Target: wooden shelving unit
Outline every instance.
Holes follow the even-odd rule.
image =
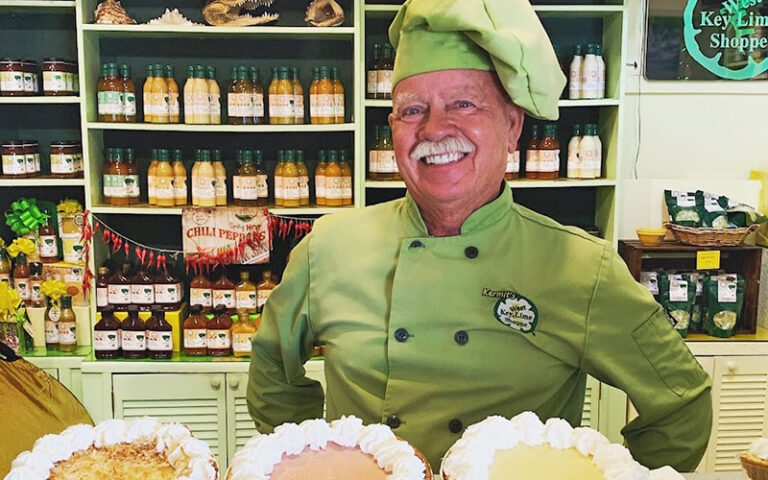
[[[85,179],[68,179],[44,177],[36,177],[38,178],[8,179],[0,178],[0,187],[13,187],[17,188],[40,187],[81,187],[85,186]]]
[[[25,97],[0,97],[0,105],[32,105],[55,104],[80,104],[80,97],[76,96],[27,96]]]

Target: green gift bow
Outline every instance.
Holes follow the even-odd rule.
[[[5,213],[6,223],[11,229],[15,233],[20,236],[36,230],[37,228],[45,223],[49,216],[41,211],[37,205],[35,199],[27,199],[23,197],[12,203],[10,209]]]

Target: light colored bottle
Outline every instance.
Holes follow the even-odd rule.
[[[201,155],[201,161],[197,173],[197,191],[198,205],[201,207],[216,207],[215,177],[215,171],[213,165],[211,164],[210,151],[206,150],[202,150]]]
[[[309,172],[304,160],[303,150],[297,150],[295,153],[297,161],[297,168],[299,176],[300,206],[309,206]]]
[[[345,109],[344,88],[340,78],[339,70],[336,66],[331,69],[332,74],[331,75],[333,86],[334,105],[335,123],[342,124],[345,122]]]
[[[213,166],[215,178],[215,196],[216,206],[223,206],[227,205],[227,187],[226,182],[227,176],[227,172],[222,160],[221,150],[215,149],[213,152]]]
[[[173,188],[174,204],[178,206],[183,205],[187,205],[187,199],[188,195],[187,188],[187,172],[182,160],[182,151],[176,148],[173,152]]]
[[[596,44],[596,57],[598,64],[598,93],[597,98],[601,99],[605,98],[606,80],[606,67],[602,53],[602,44]]]
[[[305,115],[304,106],[303,88],[299,79],[298,71],[298,67],[292,67],[292,77],[293,99],[294,99],[293,106],[294,124],[303,124]]]
[[[250,357],[252,348],[250,339],[252,335],[256,333],[257,328],[254,323],[249,317],[249,309],[245,308],[238,308],[238,320],[233,325],[231,329],[232,335],[232,341],[233,355],[236,357]]]
[[[602,142],[598,134],[598,127],[596,124],[592,124],[591,131],[594,137],[594,140],[597,147],[597,151],[594,159],[592,173],[593,178],[602,178]]]
[[[192,167],[191,172],[191,188],[192,206],[198,206],[199,202],[197,192],[197,186],[198,182],[197,179],[199,167],[201,163],[201,150],[197,149],[195,152],[195,160]]]
[[[152,149],[150,163],[148,169],[147,177],[147,181],[148,203],[151,205],[157,205],[156,184],[156,175],[158,159],[157,154],[157,149]]]
[[[162,124],[169,123],[170,116],[169,111],[169,92],[167,83],[164,74],[163,67],[160,63],[153,65],[153,73],[152,94],[153,98],[152,102],[155,108],[153,115],[153,123],[158,123]]]
[[[221,119],[220,89],[215,77],[215,67],[209,65],[206,69],[206,77],[209,94],[209,124],[221,124]]]
[[[327,166],[325,149],[318,152],[318,163],[315,172],[315,196],[317,205],[326,205],[326,186],[325,171]]]
[[[156,191],[157,205],[163,207],[171,207],[175,205],[174,189],[173,185],[174,177],[174,171],[169,160],[169,153],[167,149],[160,149],[158,152],[158,162],[156,167],[155,186]]]
[[[151,64],[148,64],[146,70],[146,78],[143,87],[143,117],[145,123],[154,123],[154,107],[152,101],[152,88],[154,72]]]
[[[194,66],[190,65],[187,68],[187,79],[184,86],[184,124],[195,124],[195,114],[196,110],[194,100],[195,100],[194,93]]]
[[[61,307],[61,313],[59,321],[57,322],[59,346],[59,351],[71,352],[75,351],[77,347],[76,332],[76,315],[72,308],[72,297],[69,295],[64,295],[60,297]]]
[[[278,158],[277,164],[275,168],[274,177],[274,186],[275,206],[284,206],[283,175],[283,168],[285,164],[284,154],[284,150],[278,150],[277,154]]]
[[[299,172],[294,150],[288,150],[284,152],[285,161],[282,172],[283,182],[283,192],[284,196],[283,203],[285,207],[296,207],[300,206]]]
[[[205,68],[201,65],[197,65],[195,68],[195,76],[193,85],[194,103],[195,110],[193,123],[198,124],[210,124],[210,111],[209,88],[208,83],[205,77]]]
[[[180,120],[179,91],[179,87],[175,79],[175,73],[173,65],[165,65],[165,74],[168,92],[169,123],[178,124]]]
[[[581,67],[581,83],[582,93],[580,98],[585,99],[594,99],[598,98],[599,82],[599,66],[596,55],[596,45],[591,43],[587,47],[586,54]]]
[[[256,313],[257,307],[257,302],[256,285],[251,282],[249,278],[249,271],[240,271],[240,282],[235,287],[235,297],[236,307],[238,310],[242,308],[246,309],[250,313]]]
[[[567,173],[567,178],[574,179],[581,178],[582,173],[581,170],[581,164],[579,156],[579,147],[581,140],[581,126],[578,124],[574,124],[572,131],[572,136],[568,144]]]
[[[592,172],[594,169],[595,159],[598,154],[598,146],[595,140],[596,136],[592,134],[592,124],[587,124],[584,128],[584,134],[579,144],[579,157],[581,161],[581,167],[582,173],[581,178],[592,178]]]
[[[569,76],[569,99],[575,100],[582,98],[582,66],[584,58],[583,57],[583,46],[579,44],[575,46],[573,59],[570,65]]]
[[[339,162],[342,174],[342,205],[346,206],[352,204],[352,176],[351,167],[348,161],[348,152],[342,149],[339,153]]]

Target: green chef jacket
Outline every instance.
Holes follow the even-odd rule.
[[[514,204],[510,190],[505,189],[498,198],[474,212],[464,223],[459,236],[431,237],[411,196],[353,212],[325,216],[317,221],[312,232],[294,249],[282,280],[266,303],[260,328],[254,339],[247,398],[249,410],[259,430],[266,433],[283,422],[322,417],[324,392],[318,382],[306,378],[303,366],[317,345],[325,345],[327,419],[354,414],[368,423],[384,422],[425,453],[435,470],[447,449],[460,437],[464,428],[493,414],[509,417],[531,409],[543,419],[561,417],[578,426],[581,419],[587,373],[626,392],[640,415],[622,430],[635,459],[652,468],[667,464],[684,471],[695,468],[702,456],[710,434],[712,415],[710,381],[646,288],[636,282],[614,250],[605,242]]]

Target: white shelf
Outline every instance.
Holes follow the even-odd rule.
[[[251,133],[288,133],[311,132],[351,132],[355,130],[355,123],[335,124],[326,124],[322,125],[314,124],[286,125],[221,125],[156,124],[146,123],[122,123],[88,122],[86,125],[89,130],[115,130],[138,131],[183,132]]]
[[[39,177],[37,178],[14,179],[0,178],[0,187],[62,187],[85,186],[85,180],[81,178],[79,179],[65,179],[59,178]]]
[[[392,108],[393,103],[391,99],[368,99],[364,100],[365,107],[382,108]]]
[[[624,9],[623,5],[533,5],[534,10],[541,15],[576,16],[604,16],[622,13]],[[364,11],[371,16],[378,16],[382,17],[389,16],[394,16],[399,10],[402,5],[374,4],[367,4]]]
[[[350,206],[338,207],[316,206],[294,207],[267,207],[270,213],[278,215],[318,215],[334,213],[344,211],[353,210],[355,209],[354,204]]]
[[[242,27],[191,26],[143,25],[112,25],[84,24],[83,31],[87,34],[91,33],[106,37],[146,37],[150,38],[167,37],[222,36],[226,37],[233,36],[255,36],[271,38],[279,37],[291,39],[326,38],[324,39],[343,38],[353,39],[355,27],[304,27],[264,26]]]
[[[80,97],[76,96],[21,96],[19,97],[0,97],[0,104],[80,104]]]
[[[93,205],[90,211],[97,214],[147,215],[172,215],[181,216],[183,207],[160,207],[145,205],[123,206]],[[267,208],[271,213],[281,215],[320,215],[349,210],[353,210],[355,206],[337,207],[314,206],[296,207],[282,207],[269,206],[265,207],[253,207],[256,208]]]
[[[607,98],[605,99],[583,100],[572,100],[562,99],[558,101],[558,106],[561,108],[592,107],[619,106],[620,102],[619,99]],[[392,100],[376,99],[366,99],[364,102],[365,106],[371,108],[392,108]]]
[[[75,9],[76,1],[69,1],[61,0],[62,1],[53,0],[0,0],[0,8],[3,9],[23,10],[64,9]]]
[[[574,188],[597,187],[612,187],[616,185],[616,180],[608,179],[591,179],[583,180],[567,179],[547,180],[524,179],[507,181],[508,185],[513,189],[548,188]],[[366,180],[365,184],[366,188],[387,189],[402,189],[406,188],[404,181],[382,181]]]

